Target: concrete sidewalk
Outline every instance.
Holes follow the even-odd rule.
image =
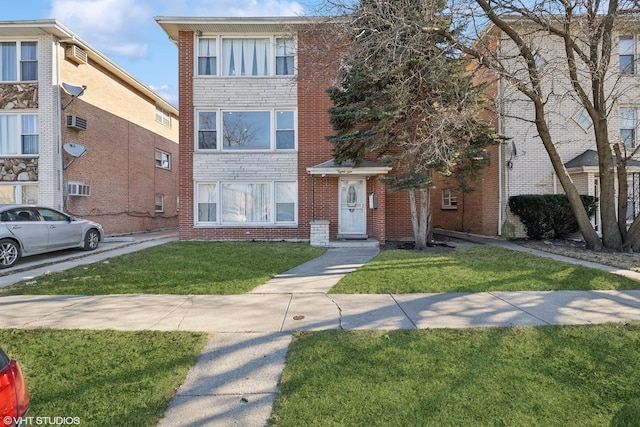
[[[171,403],[160,426],[263,426],[269,419],[292,332],[302,330],[344,329],[349,330],[373,330],[564,324],[591,324],[640,320],[640,291],[588,291],[504,292],[438,294],[335,295],[326,293],[342,276],[364,264],[377,254],[377,250],[369,248],[332,248],[319,258],[283,273],[246,295],[210,296],[206,295],[13,296],[0,297],[0,328],[64,328],[138,330],[191,330],[211,333],[211,339]],[[526,250],[537,255],[559,258],[551,254]],[[164,239],[152,239],[149,244],[160,244]],[[135,250],[136,244],[117,249]],[[609,267],[594,265],[605,270]]]

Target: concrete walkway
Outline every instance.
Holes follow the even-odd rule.
[[[64,328],[136,330],[191,330],[211,333],[210,340],[171,403],[159,426],[263,426],[270,416],[291,335],[293,331],[335,329],[370,330],[564,324],[591,324],[640,320],[640,291],[588,291],[504,292],[433,294],[334,295],[326,293],[342,276],[367,262],[377,254],[377,250],[369,248],[331,248],[322,256],[278,276],[246,295],[209,296],[202,295],[12,296],[0,297],[0,328]],[[71,262],[92,262],[129,251],[172,240],[174,236],[160,236],[141,243],[129,244]],[[19,277],[36,275],[35,271],[11,273],[0,278],[3,286]],[[526,252],[558,259],[563,258],[527,248]],[[589,263],[594,267],[610,271],[609,267]],[[510,244],[496,239],[493,244]]]

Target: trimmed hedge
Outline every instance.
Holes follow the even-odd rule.
[[[547,195],[525,195],[513,196],[509,198],[509,207],[513,213],[519,217],[525,227],[528,238],[534,240],[540,240],[544,238],[565,238],[579,230],[578,224],[567,197],[563,194],[549,194]],[[593,196],[581,195],[581,199],[589,217],[593,217],[597,207],[597,198]]]

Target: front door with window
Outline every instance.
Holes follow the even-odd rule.
[[[355,237],[360,237],[365,235],[366,227],[366,181],[363,179],[340,179],[340,199],[339,234],[346,237],[350,236]]]

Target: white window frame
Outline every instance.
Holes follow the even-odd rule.
[[[580,108],[573,116],[574,121],[586,132],[593,126],[593,123],[590,116],[585,108]]]
[[[196,182],[194,187],[195,193],[194,222],[196,226],[235,227],[255,227],[296,226],[298,221],[298,192],[297,181],[276,180],[270,181],[200,181]],[[263,204],[268,207],[265,220],[252,221],[246,219],[246,212],[237,212],[237,221],[229,220],[231,213],[225,212],[225,208],[231,210],[237,206],[224,206],[224,187],[235,184],[246,185],[254,184],[267,185],[268,200]],[[277,220],[278,204],[290,204],[293,203],[294,220]],[[278,201],[277,196],[277,184],[292,186],[290,194],[294,196],[294,200]],[[205,208],[201,204],[211,205],[206,212],[206,216],[214,219],[205,221],[200,219],[201,208]],[[201,201],[202,197],[207,197],[207,201]]]
[[[195,60],[196,61],[194,69],[196,76],[205,77],[218,76],[218,68],[220,67],[218,59],[220,57],[219,52],[219,46],[218,37],[214,36],[205,36],[203,37],[199,37],[196,39],[195,46],[196,51]],[[204,73],[200,74],[200,58],[213,58],[214,61],[213,68],[209,74]],[[201,56],[200,49],[200,40],[206,40],[213,41],[213,52],[209,52],[209,56]]]
[[[278,76],[292,76],[296,74],[296,60],[297,56],[296,51],[296,42],[295,38],[291,37],[279,37],[275,36],[275,58],[274,62],[275,74]],[[279,73],[277,68],[279,58],[288,58],[292,58],[291,71],[286,73]],[[284,46],[284,50],[281,55],[279,51],[281,44]],[[286,51],[288,46],[292,50]]]
[[[242,36],[227,34],[217,34],[215,35],[204,35],[196,38],[194,45],[195,53],[195,58],[194,73],[196,77],[238,78],[259,78],[270,77],[289,78],[297,75],[297,40],[293,35],[279,34],[259,34]],[[225,40],[245,40],[257,40],[262,39],[267,41],[268,51],[266,59],[268,72],[265,74],[260,73],[256,75],[246,72],[243,75],[241,72],[231,75],[224,70],[225,54],[223,47]],[[213,55],[210,54],[207,58],[215,58],[215,69],[209,74],[200,73],[200,40],[212,40],[215,46]],[[277,58],[286,57],[290,57],[293,56],[293,70],[287,74],[278,74],[277,69]],[[291,40],[288,46],[292,47],[292,53],[286,52],[286,55],[280,55],[278,51],[278,43],[282,40]],[[237,68],[241,68],[241,65],[236,65]],[[234,59],[236,54],[234,50]]]
[[[164,211],[164,195],[159,193],[157,193],[156,195],[155,193],[154,208],[155,213],[163,213]]]
[[[620,75],[631,76],[638,74],[638,40],[637,35],[623,34],[618,37],[618,61],[619,65],[618,69]],[[631,70],[625,71],[622,69],[622,65],[620,59],[623,56],[631,56]],[[622,40],[631,40],[632,45],[632,49],[629,51],[622,51]]]
[[[4,83],[9,82],[37,81],[38,67],[38,43],[34,40],[0,40],[1,43],[15,43],[16,54],[15,63],[13,66],[13,72],[16,76],[16,80],[10,79],[4,80],[2,70],[3,66],[2,61],[2,49],[0,46],[0,82]],[[35,44],[36,54],[35,60],[22,60],[22,43]],[[23,69],[22,65],[26,63],[36,63],[36,74],[35,79],[25,80],[23,76]]]
[[[7,133],[7,129],[4,129],[5,124],[5,120],[0,120],[0,156],[33,157],[39,157],[39,118],[38,114],[28,113],[12,113],[6,114],[3,112],[0,113],[0,117],[15,117],[15,124],[16,128],[15,137],[18,138],[14,141],[3,141],[3,139],[8,137]],[[35,153],[23,153],[23,138],[26,136],[36,136],[37,152]],[[22,117],[29,116],[35,118],[35,124],[36,128],[34,133],[27,133],[28,131],[23,128]],[[15,150],[10,150],[11,147]]]
[[[167,170],[171,170],[171,154],[161,150],[157,149],[155,151],[155,167]]]
[[[14,182],[9,183],[4,183],[0,184],[0,203],[15,204],[38,204],[38,183],[34,182],[17,184]],[[5,190],[7,190],[13,194],[11,198],[7,199],[3,199]],[[35,198],[29,198],[28,189],[31,189],[31,192],[35,193]]]
[[[448,188],[442,190],[442,209],[447,210],[457,210],[457,193],[455,189]]]
[[[620,113],[620,120],[619,133],[621,144],[628,149],[633,149],[638,146],[638,131],[640,110],[640,106],[638,107],[621,107],[619,111]],[[631,131],[631,145],[627,144],[626,138],[623,138],[622,133],[624,131]],[[627,111],[631,113],[633,117],[625,117],[622,111]]]
[[[156,122],[157,122],[169,128],[171,128],[171,114],[160,107],[156,106],[155,118]]]
[[[260,109],[243,110],[235,109],[219,109],[212,108],[208,109],[197,109],[195,115],[197,122],[195,128],[194,144],[196,152],[267,152],[271,151],[284,152],[297,150],[298,143],[297,110],[294,108],[282,108]],[[269,147],[263,148],[233,149],[235,148],[224,147],[224,117],[225,113],[242,113],[244,112],[248,113],[259,112],[270,112],[269,125],[270,127],[269,132],[270,140]],[[294,133],[293,148],[277,148],[277,135],[278,131],[290,131],[291,129]],[[216,134],[215,148],[208,149],[204,148],[200,148],[200,131],[213,132]],[[293,129],[284,128],[278,129],[277,117],[280,112],[291,112],[293,115]],[[215,129],[200,129],[200,113],[214,113],[216,117],[215,120]]]

